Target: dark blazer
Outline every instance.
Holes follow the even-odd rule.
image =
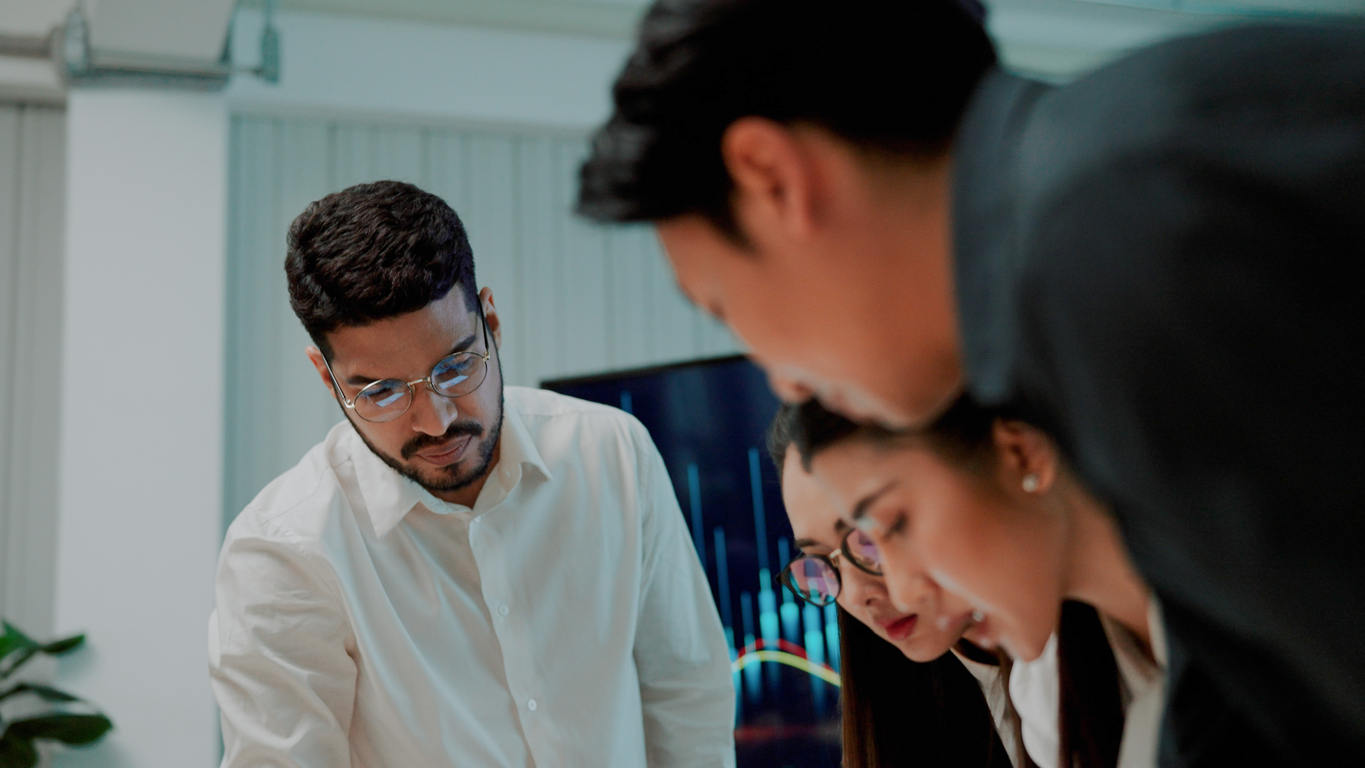
[[[1170,694],[1162,741],[1162,765],[1365,764],[1365,333],[1365,27],[1258,26],[1180,39],[1142,51],[1072,84],[1053,88],[993,71],[979,86],[955,145],[955,240],[959,309],[971,391],[987,405],[1010,405],[1053,433],[1085,481],[1113,507],[1135,562],[1163,603],[1171,648]]]

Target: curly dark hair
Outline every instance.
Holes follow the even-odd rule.
[[[759,116],[785,124],[815,124],[864,149],[897,156],[936,157],[946,151],[975,86],[997,57],[983,26],[985,12],[978,0],[803,0],[657,0],[641,22],[636,47],[613,86],[614,112],[593,138],[591,154],[581,168],[577,212],[598,221],[655,221],[687,213],[701,213],[722,231],[742,241],[730,209],[732,182],[720,156],[721,137],[728,126],[741,117]]]
[[[343,326],[360,326],[420,309],[446,296],[453,286],[459,285],[472,312],[479,306],[472,251],[464,227],[456,212],[439,197],[404,182],[381,181],[356,185],[311,203],[290,225],[285,266],[291,307],[323,354],[332,357],[325,335]]]

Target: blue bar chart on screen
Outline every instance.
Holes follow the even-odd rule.
[[[761,371],[748,360],[737,356],[546,382],[543,387],[575,397],[617,407],[635,415],[649,431],[666,464],[693,543],[710,583],[729,647],[737,698],[736,743],[739,767],[837,768],[840,764],[838,707],[839,647],[836,609],[805,604],[780,585],[776,576],[794,553],[791,530],[782,504],[777,476],[764,448],[766,430],[779,405]]]

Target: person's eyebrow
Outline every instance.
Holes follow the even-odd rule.
[[[794,543],[795,548],[800,549],[804,549],[808,547],[812,547],[821,546],[821,544],[813,539],[805,538],[796,539]]]
[[[471,347],[478,336],[478,332],[475,332],[457,342],[441,359],[462,352],[466,351]],[[354,386],[363,387],[382,379],[377,378],[360,374],[353,374],[345,380],[347,384]]]
[[[891,480],[876,491],[868,494],[859,500],[853,507],[850,514],[851,518],[855,523],[865,515],[870,507],[882,496],[898,484],[897,480]]]

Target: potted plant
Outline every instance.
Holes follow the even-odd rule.
[[[111,721],[79,698],[49,686],[28,682],[9,683],[10,679],[20,667],[40,654],[58,656],[72,652],[84,643],[85,635],[79,635],[44,644],[34,641],[8,622],[3,622],[4,634],[0,638],[0,768],[31,768],[37,764],[39,755],[35,742],[46,740],[72,745],[86,745],[98,740],[112,727]],[[23,712],[12,719],[6,716],[7,709]]]

